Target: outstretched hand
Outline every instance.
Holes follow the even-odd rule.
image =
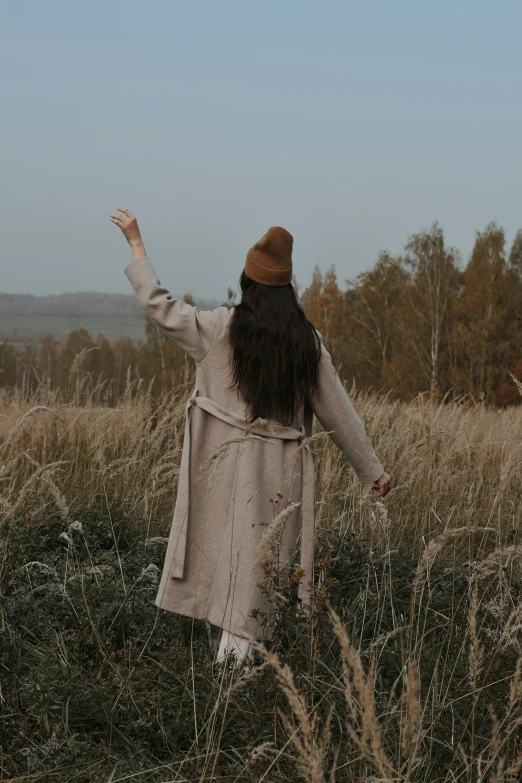
[[[377,497],[381,497],[386,495],[390,491],[391,485],[391,477],[385,471],[378,480],[374,482],[372,489],[377,493]]]
[[[125,237],[131,246],[141,244],[142,240],[136,217],[127,209],[123,208],[117,208],[122,214],[119,215],[111,213],[110,220],[121,229]]]

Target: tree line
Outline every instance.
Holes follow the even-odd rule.
[[[295,289],[307,316],[322,334],[343,380],[358,387],[389,393],[389,398],[409,400],[422,392],[436,400],[466,397],[500,407],[520,403],[519,385],[522,380],[522,230],[518,231],[508,253],[503,229],[491,221],[482,232],[477,231],[474,246],[467,263],[463,266],[460,251],[446,245],[442,228],[436,220],[430,228],[411,235],[400,255],[394,256],[383,249],[373,267],[339,286],[334,263],[324,273],[316,266],[311,284],[301,294],[294,278]],[[83,404],[95,390],[103,390],[106,402],[113,405],[133,380],[142,379],[152,383],[153,395],[192,380],[193,362],[148,318],[144,340],[132,341],[128,336],[109,341],[99,332],[94,339],[84,328],[71,331],[64,346],[48,333],[39,346],[29,345],[18,348],[8,342],[0,343],[0,385],[5,392],[16,385],[30,394],[39,383]],[[232,307],[236,298],[230,288],[225,306]],[[194,304],[192,296],[186,293],[184,300]]]
[[[518,231],[508,254],[503,229],[491,221],[482,233],[477,231],[474,246],[466,265],[462,267],[460,251],[445,244],[443,231],[436,220],[430,228],[412,235],[399,257],[382,250],[375,265],[348,283],[345,290],[339,289],[333,265],[324,275],[316,268],[312,284],[303,293],[301,301],[310,319],[322,333],[346,379],[354,380],[358,386],[389,392],[392,398],[410,399],[421,391],[436,399],[469,395],[475,400],[500,405],[514,404],[521,400],[516,381],[522,381],[522,230]]]

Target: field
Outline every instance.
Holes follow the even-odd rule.
[[[115,408],[98,405],[95,393],[88,409],[48,399],[40,389],[28,401],[18,392],[0,403],[0,781],[20,781],[158,781],[268,781],[392,781],[516,783],[522,775],[522,407],[497,409],[463,400],[437,405],[420,396],[408,404],[352,389],[350,394],[383,464],[392,475],[393,489],[382,502],[359,484],[344,457],[318,427],[315,433],[317,525],[316,594],[312,613],[298,611],[294,586],[267,560],[265,589],[277,612],[273,641],[259,647],[255,666],[239,675],[212,665],[204,624],[157,609],[154,602],[172,515],[184,424],[184,404],[190,389],[182,386],[153,406],[146,384],[131,383]]]

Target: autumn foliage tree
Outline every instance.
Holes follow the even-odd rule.
[[[337,290],[334,298],[326,296],[325,279],[316,267],[311,286],[304,291],[301,301],[309,317],[335,347],[336,361],[346,380],[388,392],[392,398],[410,399],[421,391],[435,399],[463,395],[501,405],[518,403],[521,399],[516,382],[522,368],[522,230],[517,233],[507,263],[504,232],[492,222],[478,234],[468,264],[462,269],[460,251],[446,245],[442,228],[436,220],[431,227],[409,237],[402,255],[395,257],[382,250],[375,265],[348,283],[345,292]],[[329,273],[331,280],[335,269],[331,266]]]
[[[505,256],[505,240],[504,231],[491,222],[482,233],[477,232],[475,244],[469,261],[463,275],[463,289],[456,305],[451,334],[453,357],[451,366],[453,382],[456,392],[472,394],[476,399],[494,401],[499,390],[508,373],[511,354],[509,335],[510,300],[508,268]]]
[[[353,377],[358,378],[360,384],[381,389],[391,388],[396,381],[396,368],[392,360],[396,353],[396,326],[400,317],[402,297],[408,278],[401,259],[393,257],[386,251],[381,251],[374,267],[362,273],[352,281],[347,281],[348,288],[344,297],[344,308],[346,324],[344,351],[351,355],[350,366]]]

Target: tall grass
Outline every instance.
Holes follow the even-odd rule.
[[[294,586],[275,591],[277,625],[272,643],[256,644],[259,664],[239,676],[226,668],[216,677],[199,624],[154,608],[153,599],[171,520],[183,438],[185,405],[190,382],[152,405],[149,385],[131,382],[115,408],[105,406],[102,386],[85,398],[76,372],[69,401],[53,398],[43,384],[28,401],[18,390],[0,405],[0,572],[3,667],[0,712],[7,716],[0,746],[0,780],[44,780],[55,763],[52,780],[149,780],[462,781],[515,782],[522,778],[522,408],[494,409],[465,400],[436,405],[420,397],[408,404],[351,389],[351,396],[379,456],[392,478],[394,488],[382,502],[358,482],[341,454],[316,424],[316,589],[312,612],[297,611]],[[92,720],[86,720],[71,678],[88,691]],[[75,773],[66,746],[73,747],[79,766]],[[107,747],[102,761],[92,761],[100,747]],[[39,658],[48,668],[48,676],[35,665]],[[179,705],[171,705],[173,680]],[[269,538],[262,552],[268,558]]]
[[[316,499],[318,504],[317,524],[322,529],[357,533],[376,547],[404,547],[420,555],[433,537],[451,528],[480,524],[495,526],[496,545],[503,546],[520,536],[522,516],[519,500],[522,481],[522,412],[516,406],[501,410],[467,402],[434,405],[420,397],[412,403],[396,402],[353,390],[353,398],[381,461],[393,475],[394,488],[384,504],[376,503],[368,493],[359,491],[357,479],[346,467],[346,460],[327,437],[313,445],[319,456]],[[143,518],[162,525],[171,513],[183,439],[184,408],[191,384],[180,385],[174,393],[164,394],[154,408],[150,402],[150,387],[138,381],[130,384],[115,408],[103,405],[103,386],[93,392],[85,407],[71,402],[40,404],[47,396],[44,381],[31,400],[25,401],[18,390],[9,401],[0,401],[0,460],[4,477],[2,496],[5,516],[14,503],[23,504],[25,515],[35,513],[39,520],[46,509],[54,509],[59,496],[71,515],[96,507],[106,498],[122,505],[137,521]],[[490,534],[481,537],[456,541],[453,555],[466,558],[472,545],[478,555],[490,546]],[[37,480],[34,473],[42,467],[44,479]]]

